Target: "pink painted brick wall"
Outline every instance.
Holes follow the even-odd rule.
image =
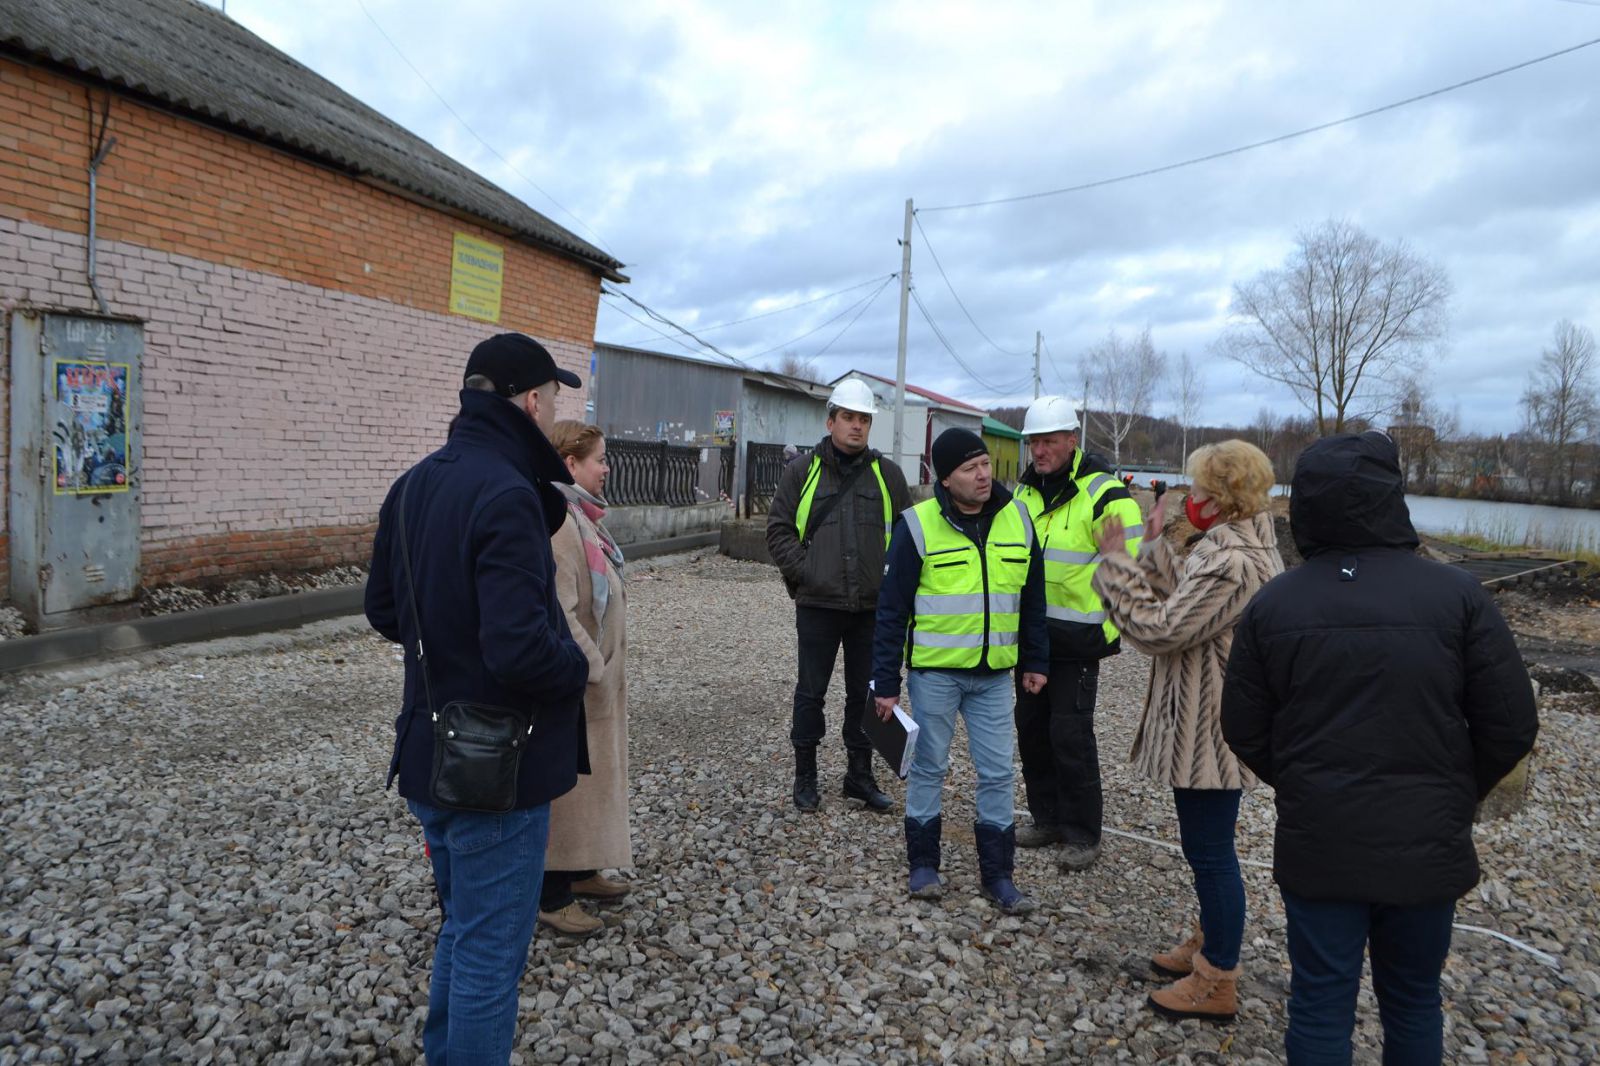
[[[102,241],[98,258],[101,289],[113,313],[145,321],[143,461],[143,544],[148,557],[166,557],[182,546],[245,533],[276,534],[355,527],[336,553],[287,549],[277,563],[365,561],[356,545],[395,476],[443,441],[467,353],[476,342],[501,327],[129,244]],[[84,237],[0,215],[0,308],[93,312],[94,305],[84,278]],[[582,344],[540,338],[563,365],[587,379],[590,350]],[[562,393],[559,416],[583,417],[584,391]],[[237,571],[246,572],[258,561],[241,555]],[[224,575],[231,567],[212,565],[207,572]],[[7,467],[0,462],[0,492]]]

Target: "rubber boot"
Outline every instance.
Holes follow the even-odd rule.
[[[893,802],[889,796],[880,791],[872,773],[872,749],[848,751],[848,771],[844,777],[842,791],[845,798],[861,801],[867,811],[886,812],[892,809]]]
[[[820,799],[815,748],[795,748],[795,773],[793,791],[793,801],[796,808],[805,812],[814,812],[819,809]]]
[[[974,826],[983,896],[994,902],[1006,914],[1026,913],[1034,909],[1034,902],[1017,889],[1012,880],[1014,868],[1015,840],[1015,826],[1010,824],[1003,828],[978,821]]]
[[[944,885],[938,874],[941,858],[940,842],[942,833],[942,820],[939,815],[925,822],[920,822],[908,816],[904,820],[909,872],[909,891],[912,898],[933,900],[943,897]]]

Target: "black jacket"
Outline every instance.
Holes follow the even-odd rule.
[[[850,489],[819,525],[813,516],[803,545],[796,524],[797,505],[812,462],[808,455],[791,460],[781,476],[769,509],[766,534],[769,551],[797,605],[851,611],[870,611],[875,609],[885,561],[884,509],[878,480],[870,469],[861,470]],[[826,500],[835,496],[847,472],[828,437],[814,450],[822,463],[810,513],[815,517]],[[898,466],[870,448],[847,463],[868,463],[877,458],[890,498],[891,519],[912,505],[904,476]]]
[[[435,708],[457,699],[536,710],[534,734],[524,751],[518,779],[517,808],[535,807],[573,789],[578,772],[589,772],[582,698],[588,674],[587,659],[572,638],[557,596],[550,539],[566,517],[565,500],[550,482],[572,480],[556,451],[525,415],[493,393],[464,389],[460,416],[447,444],[409,470],[391,489],[380,512],[365,600],[366,616],[379,634],[405,646],[404,685],[388,782],[398,776],[400,795],[429,805],[433,736],[416,656],[417,640],[398,532],[402,484],[411,482],[404,516]]]
[[[897,696],[900,691],[900,668],[905,658],[907,629],[915,607],[916,592],[921,580],[923,560],[903,518],[896,519],[875,620],[873,660],[873,689],[877,696]],[[1026,583],[1022,592],[1018,665],[1022,671],[1049,675],[1049,641],[1046,624],[1042,548],[1035,536]],[[1012,503],[1012,493],[996,482],[991,497],[979,516],[967,516],[956,511],[946,489],[936,482],[934,491],[944,517],[957,526],[982,550],[995,514]],[[1000,672],[993,668],[980,664],[976,671]]]
[[[1220,712],[1225,740],[1242,761],[1276,790],[1275,878],[1285,889],[1307,898],[1407,905],[1456,900],[1481,876],[1470,832],[1476,804],[1531,748],[1538,725],[1531,684],[1508,628],[1484,587],[1462,570],[1415,556],[1418,541],[1405,505],[1395,445],[1380,432],[1327,438],[1308,447],[1296,465],[1290,523],[1305,563],[1267,583],[1248,606],[1236,628]]]

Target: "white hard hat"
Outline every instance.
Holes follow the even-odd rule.
[[[837,384],[827,401],[829,410],[840,408],[870,415],[876,415],[876,398],[870,387],[859,378],[846,378]]]
[[[1048,395],[1037,398],[1026,411],[1022,431],[1025,436],[1032,436],[1055,432],[1077,432],[1079,428],[1077,413],[1071,401],[1061,396]]]

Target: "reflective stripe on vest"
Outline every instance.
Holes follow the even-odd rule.
[[[1043,493],[1029,485],[1018,486],[1015,496],[1028,507],[1039,536],[1043,555],[1048,619],[1056,623],[1100,626],[1107,644],[1121,636],[1091,584],[1101,557],[1094,533],[1094,509],[1104,494],[1124,484],[1110,474],[1096,473],[1075,479],[1079,490],[1069,501],[1045,513]],[[1125,543],[1130,554],[1136,555],[1145,529],[1136,504],[1129,500],[1111,501],[1105,511],[1123,519]],[[1074,470],[1083,457],[1081,451],[1074,456]]]
[[[930,499],[904,512],[907,529],[922,561],[909,638],[909,659],[912,669],[969,669],[984,664],[999,670],[1017,664],[1022,593],[1030,566],[1034,532],[1026,507],[1016,500],[994,515],[983,550],[944,516],[937,499]]]
[[[812,503],[820,478],[822,459],[814,453],[796,510],[795,523],[799,539],[805,541]],[[880,489],[885,525],[885,549],[888,546],[894,518],[890,496],[877,458],[870,463]]]

